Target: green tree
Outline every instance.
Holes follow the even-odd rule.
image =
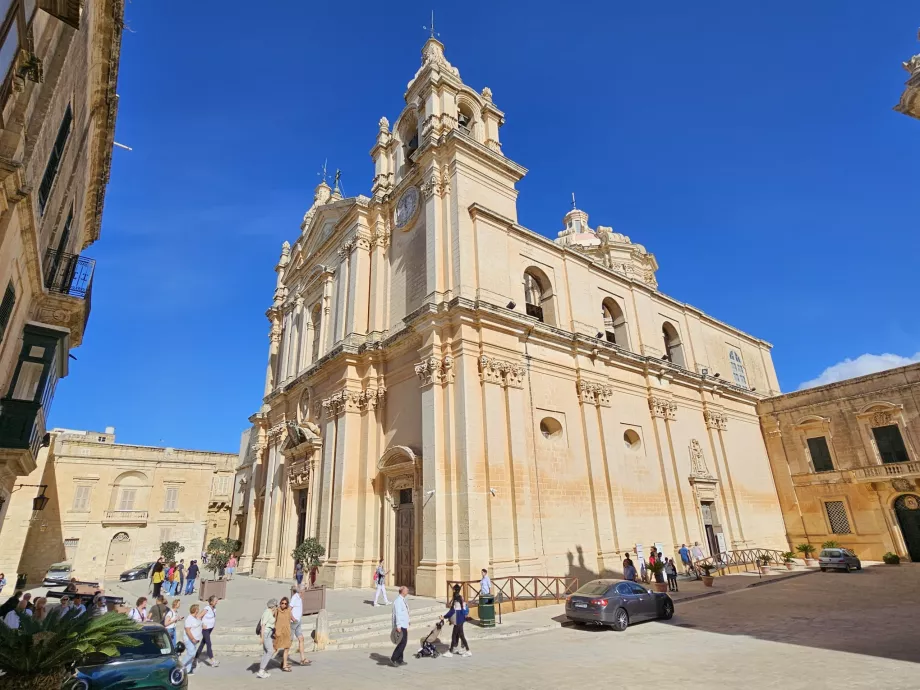
[[[58,609],[53,609],[42,622],[23,614],[18,631],[0,624],[0,667],[4,672],[0,679],[0,690],[35,690],[60,687],[70,674],[67,666],[80,663],[87,654],[98,653],[108,656],[119,656],[119,648],[138,646],[140,642],[128,634],[140,629],[139,625],[125,615],[113,612],[96,617],[88,613],[77,615],[71,612],[61,617]]]
[[[238,540],[227,538],[214,538],[209,543],[206,550],[208,558],[205,568],[217,575],[222,575],[231,556],[242,547],[242,543]]]
[[[175,561],[177,554],[185,552],[185,548],[175,541],[162,542],[160,546],[160,554],[164,559],[166,563]]]
[[[314,568],[319,566],[320,560],[325,554],[325,548],[317,539],[310,537],[305,540],[292,551],[291,555],[295,562],[299,561],[304,565],[304,569],[308,572]]]

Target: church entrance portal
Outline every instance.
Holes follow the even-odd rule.
[[[912,494],[905,494],[895,499],[894,506],[896,514],[910,559],[915,562],[920,562],[920,497]]]

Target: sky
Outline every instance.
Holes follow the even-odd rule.
[[[97,260],[89,325],[55,397],[51,425],[96,431],[114,425],[119,442],[236,452],[248,418],[261,404],[268,349],[268,318],[281,243],[296,240],[323,162],[341,171],[345,195],[369,194],[374,167],[369,155],[381,115],[394,121],[404,106],[404,89],[417,70],[431,8],[449,59],[470,87],[490,87],[507,120],[501,132],[504,154],[530,170],[519,186],[519,222],[554,238],[574,192],[593,225],[609,225],[657,255],[660,290],[773,344],[773,358],[783,391],[920,359],[917,284],[920,122],[893,111],[908,76],[900,64],[919,51],[920,8],[914,3],[867,3],[856,0],[754,3],[716,2],[490,2],[322,3],[276,0],[270,13],[238,0],[133,0],[127,4],[121,58],[116,140],[133,150],[115,149],[100,239],[83,253]]]

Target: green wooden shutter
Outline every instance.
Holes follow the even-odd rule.
[[[10,282],[6,289],[2,303],[0,303],[0,342],[2,342],[8,325],[11,319],[15,304],[16,298],[16,293],[12,282]]]

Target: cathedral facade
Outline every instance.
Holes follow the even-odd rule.
[[[780,392],[768,345],[658,291],[655,255],[608,227],[590,227],[588,214],[572,206],[555,241],[517,224],[517,183],[527,171],[503,153],[499,132],[504,119],[489,89],[472,90],[445,57],[443,45],[432,37],[422,49],[422,64],[405,92],[406,107],[392,125],[382,117],[372,150],[375,172],[370,196],[347,197],[321,182],[295,242],[282,247],[274,300],[268,312],[270,346],[263,405],[257,414],[237,480],[234,519],[244,542],[240,568],[262,577],[289,577],[292,548],[306,537],[316,537],[327,549],[318,582],[340,587],[367,586],[378,558],[386,558],[392,584],[407,585],[420,594],[441,594],[447,579],[476,579],[484,566],[495,576],[519,573],[586,576],[618,570],[623,552],[646,554],[657,543],[671,556],[682,543],[700,542],[707,553],[747,547],[786,548],[785,531],[756,410],[758,399]]]

